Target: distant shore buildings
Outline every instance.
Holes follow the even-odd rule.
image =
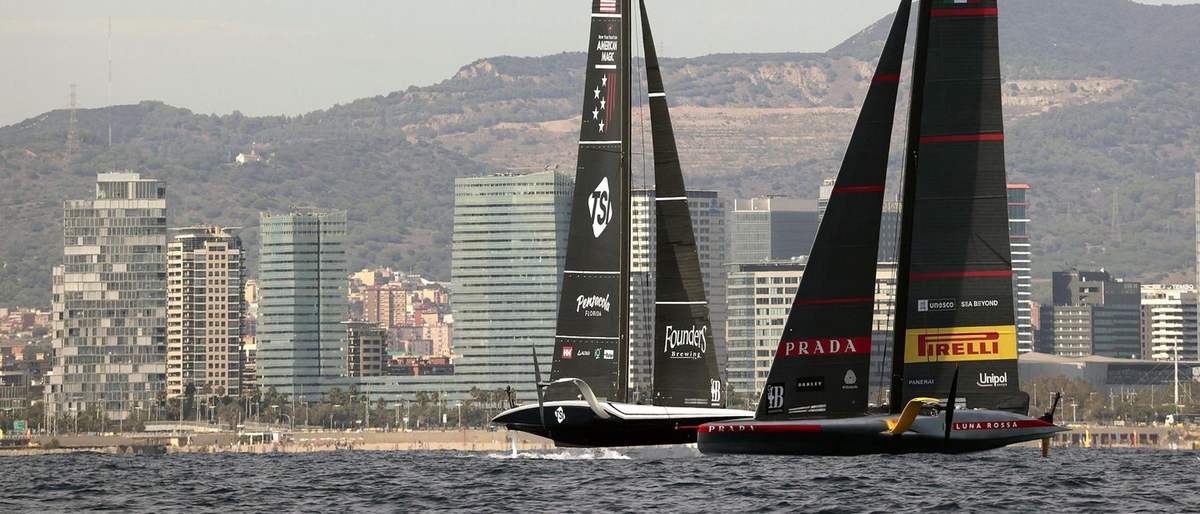
[[[167,230],[166,185],[129,171],[98,174],[95,199],[64,201],[63,262],[53,270],[53,308],[40,316],[30,311],[0,312],[0,332],[26,330],[37,324],[52,325],[53,349],[44,371],[17,347],[0,345],[0,404],[23,409],[44,382],[48,417],[98,411],[111,420],[121,420],[188,395],[229,396],[272,389],[298,402],[313,403],[334,388],[351,388],[393,404],[410,400],[419,392],[437,393],[442,400],[466,400],[472,388],[492,392],[512,386],[523,401],[532,397],[533,349],[549,364],[573,182],[569,176],[549,171],[524,174],[506,173],[457,180],[451,284],[438,283],[384,268],[348,273],[346,256],[347,212],[306,210],[261,215],[259,277],[250,281],[238,229],[205,225]],[[716,191],[688,191],[716,329],[726,336],[728,387],[741,398],[752,399],[762,387],[820,218],[821,201],[796,201],[777,196],[734,201],[730,213]],[[1126,359],[1195,361],[1200,355],[1195,287],[1125,282],[1102,270],[1055,272],[1052,304],[1033,306],[1026,184],[1009,185],[1009,216],[1019,345],[1064,357],[1106,356]],[[648,343],[653,303],[653,245],[652,189],[634,193],[632,265],[645,280],[632,282],[631,385],[636,390],[648,387],[652,366]],[[886,369],[895,267],[881,258],[877,285],[872,368]]]

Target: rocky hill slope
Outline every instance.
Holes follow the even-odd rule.
[[[509,168],[574,167],[584,56],[580,52],[530,58],[496,57],[478,60],[439,84],[369,98],[296,117],[207,116],[155,102],[112,108],[113,147],[107,147],[108,111],[77,111],[80,146],[72,153],[66,145],[69,113],[61,109],[0,129],[0,214],[0,305],[48,305],[50,264],[61,261],[60,209],[63,199],[91,197],[95,172],[125,168],[168,181],[172,226],[208,223],[242,227],[254,261],[259,211],[282,211],[297,205],[349,210],[350,266],[385,265],[448,280],[454,178]],[[1200,28],[1200,6],[1150,6],[1122,0],[1008,0],[1001,5],[1002,53],[1010,181],[1030,183],[1035,277],[1069,265],[1102,266],[1128,278],[1190,280],[1194,264],[1194,177],[1200,155],[1200,64],[1191,58]],[[775,192],[814,198],[821,179],[835,174],[889,20],[882,20],[824,54],[728,54],[662,61],[684,170],[692,187],[714,188],[730,199]],[[271,158],[263,164],[233,166],[233,156],[252,149]],[[649,152],[648,131],[635,126],[635,148]],[[637,169],[634,180],[651,176]]]

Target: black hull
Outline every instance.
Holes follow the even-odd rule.
[[[963,454],[992,450],[1018,443],[1043,439],[1043,436],[999,438],[969,441],[953,440],[948,444],[942,439],[936,437],[894,436],[883,434],[852,436],[814,436],[810,438],[787,437],[783,434],[758,434],[735,440],[730,439],[719,442],[700,442],[702,453],[711,454],[807,455],[812,456],[845,456],[924,453]]]
[[[910,430],[897,435],[888,433],[887,417],[881,416],[827,420],[764,422],[745,420],[703,425],[699,431],[698,448],[704,454],[747,454],[837,456],[926,453],[959,454],[991,450],[1018,443],[1045,439],[1068,429],[1028,417],[1006,412],[985,410],[956,411],[954,424],[960,430],[952,430],[950,440],[945,439],[943,415],[924,416],[915,421]]]
[[[595,414],[584,401],[571,402],[550,402],[543,407],[545,426],[535,404],[524,406],[504,412],[493,419],[493,423],[501,424],[511,430],[525,432],[553,440],[558,447],[614,447],[688,444],[697,442],[697,428],[702,424],[749,417],[753,412],[726,409],[676,408],[607,403],[602,405],[609,418],[604,419]]]

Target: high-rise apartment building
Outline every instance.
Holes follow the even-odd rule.
[[[295,211],[287,214],[261,214],[260,222],[259,308],[256,333],[257,341],[256,362],[259,388],[274,387],[279,393],[307,399],[336,387],[346,387],[346,330],[342,322],[347,319],[347,266],[343,244],[346,236],[346,211],[310,212]]]
[[[363,315],[366,321],[380,324],[385,327],[390,327],[402,324],[406,321],[409,306],[408,301],[409,290],[404,283],[389,283],[385,284],[368,286],[362,292],[364,308]]]
[[[802,279],[805,266],[803,262],[778,261],[760,263],[731,265],[728,282],[728,384],[732,398],[752,402],[756,401],[765,384],[799,284]],[[894,312],[896,265],[892,263],[880,263],[877,267],[873,322],[871,329],[872,345],[870,386],[872,390],[869,401],[883,404],[890,381],[892,323]],[[731,406],[753,409],[754,404]]]
[[[99,173],[93,200],[65,200],[63,219],[63,264],[53,268],[53,294],[54,356],[47,397],[48,416],[52,417],[71,412],[77,415],[86,411],[100,411],[110,419],[123,420],[137,410],[147,411],[157,404],[159,394],[165,391],[167,336],[167,223],[166,183],[142,177],[137,172]]]
[[[239,396],[242,389],[242,340],[247,304],[244,300],[245,276],[244,250],[238,233],[240,228],[205,226],[174,229],[175,235],[168,245],[167,266],[167,397],[185,396],[190,385],[195,395]]]
[[[766,196],[749,199],[735,199],[733,209],[730,215],[729,263],[750,263],[791,259],[808,254],[815,239],[819,221],[818,201],[800,200],[777,196]]]
[[[727,367],[727,384],[731,408],[751,408],[763,389],[804,269],[804,263],[789,261],[775,261],[758,263],[734,263],[730,265],[727,286],[728,313],[726,334],[728,350]]]
[[[654,189],[634,189],[632,196],[632,226],[630,300],[630,364],[629,387],[639,398],[650,399],[646,394],[652,385],[653,351],[655,304],[656,220],[654,202]],[[726,359],[725,331],[726,305],[725,297],[726,213],[725,204],[716,191],[700,190],[687,190],[687,195],[693,230],[698,252],[713,333],[713,344],[717,352],[718,369],[724,372]]]
[[[1179,285],[1143,284],[1141,288],[1142,336],[1142,355],[1145,360],[1170,361],[1176,360],[1197,361],[1200,341],[1198,336],[1197,291],[1192,284]]]
[[[1094,355],[1118,358],[1139,358],[1141,354],[1141,283],[1123,281],[1115,278],[1105,271],[1087,271],[1071,270],[1052,273],[1053,305],[1040,307],[1041,330],[1037,343],[1039,352],[1071,357]]]
[[[257,332],[258,304],[261,297],[257,279],[246,279],[242,297],[246,306],[246,314],[243,320],[241,351],[242,375],[242,391],[257,389]]]
[[[431,341],[431,355],[441,357],[447,357],[451,356],[452,350],[451,341],[452,343],[453,325],[444,321],[437,321],[421,325],[421,335],[422,339]]]
[[[346,321],[345,325],[347,334],[347,347],[346,356],[348,377],[382,376],[387,355],[386,349],[387,331],[376,323],[357,321]]]
[[[548,375],[555,339],[556,317],[574,183],[573,178],[550,171],[525,174],[505,173],[487,176],[456,179],[453,245],[451,268],[454,320],[454,374],[445,392],[463,396],[472,387],[490,391],[512,386],[523,400],[532,399],[534,390],[532,350],[539,354],[544,376]]]
[[[1017,332],[1018,353],[1026,353],[1034,351],[1034,334],[1032,304],[1032,258],[1030,236],[1028,229],[1029,221],[1028,211],[1029,203],[1027,196],[1030,186],[1026,184],[1007,184],[1008,197],[1011,264],[1012,262],[1015,319]]]

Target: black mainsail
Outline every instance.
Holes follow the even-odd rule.
[[[1037,420],[1024,414],[1028,400],[1016,387],[1016,348],[1009,256],[995,0],[921,0],[913,74],[913,92],[909,118],[898,263],[893,377],[889,414],[851,413],[863,396],[823,392],[842,403],[827,406],[824,415],[803,417],[774,415],[775,408],[794,415],[805,412],[773,403],[770,384],[756,419],[710,422],[699,427],[697,441],[700,452],[808,455],[855,455],[889,453],[968,453],[1041,439],[1045,449],[1050,438],[1068,429],[1053,424],[1053,409]],[[826,305],[858,304],[857,295],[801,296],[793,310],[824,312],[827,317],[861,315],[824,310]],[[791,336],[785,335],[775,362],[796,360],[783,352],[797,352],[807,341],[809,350],[834,348],[833,334],[817,333],[786,347]],[[795,380],[794,387],[830,388],[825,378],[832,377],[840,390],[850,383],[849,375],[839,385],[836,375],[815,375],[811,381]],[[816,243],[821,243],[826,225],[839,222],[838,229],[854,232],[853,218],[832,222],[827,211]],[[800,286],[803,292],[811,276],[827,277],[812,267],[818,256],[816,247]],[[828,350],[812,364],[860,365],[858,361],[835,361]],[[777,399],[785,406],[796,394],[785,381]],[[831,276],[850,285],[850,275]],[[959,369],[967,379],[958,384]],[[955,408],[962,398],[968,408]],[[857,271],[873,278],[875,272]]]
[[[756,419],[767,420],[812,416],[831,417],[857,415],[866,412],[868,404],[868,380],[877,255],[889,150],[911,2],[903,0],[896,14],[853,133],[801,280],[756,413]]]
[[[722,383],[717,369],[716,348],[712,346],[712,330],[693,226],[663,83],[644,2],[640,2],[654,157],[656,230],[655,337],[654,342],[653,404],[667,406],[705,406],[722,408],[725,404]]]
[[[658,231],[657,336],[665,351],[655,359],[655,395],[651,405],[627,403],[630,207],[628,154],[629,124],[630,17],[625,0],[593,0],[592,29],[576,185],[561,298],[551,382],[536,404],[515,406],[497,415],[492,421],[517,430],[548,437],[558,445],[596,447],[695,443],[698,426],[715,421],[750,418],[752,411],[724,409],[714,349],[708,346],[711,330],[694,235],[661,80],[647,24],[645,28],[649,67],[653,70],[650,87],[656,166]]]
[[[622,370],[627,368],[628,351],[629,189],[629,87],[630,53],[628,47],[630,13],[625,0],[593,0],[579,149],[564,274],[558,314],[551,380],[568,377],[584,380],[600,398],[624,402],[628,386]],[[572,387],[555,385],[547,390],[547,399],[575,398],[576,392]]]
[[[952,387],[956,365],[962,368],[956,396],[970,407],[1027,413],[1029,397],[1018,389],[1016,332],[1013,305],[999,53],[997,0],[945,0],[923,3],[913,68],[914,84],[905,167],[898,268],[891,411],[897,412],[913,397],[946,398]]]

